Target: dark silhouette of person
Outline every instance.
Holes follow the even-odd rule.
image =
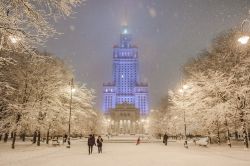
[[[137,145],[141,144],[140,143],[140,135],[137,140],[136,146]]]
[[[168,142],[168,135],[165,133],[163,137],[163,142],[166,146]]]
[[[98,136],[97,142],[98,152],[98,153],[102,153],[102,152],[103,138],[102,140],[101,136]]]
[[[68,135],[67,137],[67,134],[64,134],[63,139],[63,143],[66,143],[67,139]]]
[[[88,142],[89,155],[92,154],[94,144],[95,145],[96,145],[95,140],[95,139],[94,135],[89,135]]]

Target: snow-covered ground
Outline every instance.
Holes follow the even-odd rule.
[[[7,144],[0,143],[0,166],[81,166],[85,165],[90,166],[153,166],[185,166],[189,165],[196,166],[250,166],[250,150],[247,150],[242,147],[234,147],[230,149],[225,146],[211,146],[208,148],[192,146],[188,149],[183,148],[182,144],[177,142],[170,142],[168,146],[165,146],[161,143],[143,143],[137,146],[133,143],[104,143],[103,154],[98,154],[95,146],[93,155],[88,155],[86,141],[80,140],[74,140],[70,149],[68,149],[63,145],[57,147],[49,146],[42,144],[40,148],[29,143],[24,144],[18,142],[15,150],[10,149],[9,143]]]

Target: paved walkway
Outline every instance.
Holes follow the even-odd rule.
[[[160,143],[145,143],[137,146],[132,143],[104,143],[103,154],[98,154],[96,146],[94,149],[94,153],[88,156],[86,142],[80,141],[73,141],[71,149],[67,149],[65,146],[55,147],[43,145],[39,147],[30,144],[26,145],[18,144],[15,150],[10,149],[10,146],[2,143],[0,143],[0,166],[85,166],[83,165],[92,166],[171,166],[186,166],[190,165],[195,166],[250,166],[250,150],[243,149],[242,147],[229,148],[225,146],[217,147],[212,147],[206,148],[193,146],[188,149],[183,148],[182,144],[176,143],[170,143],[167,147]]]

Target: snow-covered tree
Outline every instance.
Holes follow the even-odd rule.
[[[165,97],[161,99],[160,105],[158,109],[152,110],[150,111],[149,120],[149,131],[151,135],[155,136],[159,137],[158,136],[163,134],[169,132],[170,129],[169,128],[168,122],[169,118],[169,107],[170,105],[168,101],[168,97]]]
[[[246,132],[246,126],[248,119],[247,114],[249,115],[248,109],[249,107],[249,80],[250,76],[249,72],[250,66],[249,60],[250,56],[250,45],[242,45],[238,44],[237,40],[240,35],[237,31],[233,30],[221,34],[214,40],[210,49],[201,53],[199,57],[189,62],[184,68],[184,75],[183,84],[187,85],[187,87],[181,95],[177,89],[169,92],[170,100],[172,104],[171,111],[172,117],[176,117],[185,116],[181,112],[185,111],[187,128],[188,132],[194,135],[203,135],[216,136],[219,143],[222,133],[229,139],[229,134],[234,132],[239,133],[243,125],[245,129],[242,133]],[[181,128],[184,124],[180,124]],[[169,121],[172,123],[173,119]]]
[[[14,148],[16,134],[25,134],[25,132],[35,132],[38,137],[38,145],[40,145],[40,141],[41,133],[46,133],[48,138],[50,133],[60,135],[67,133],[67,127],[69,116],[70,87],[69,83],[73,77],[72,71],[60,60],[47,54],[42,54],[39,56],[14,52],[10,54],[7,52],[2,52],[1,56],[7,60],[11,55],[11,60],[2,65],[0,79],[1,86],[0,90],[1,94],[1,112],[0,133],[7,133],[12,132],[14,136],[12,147]],[[88,89],[85,85],[79,86],[75,84],[75,88],[77,88],[77,92],[73,96],[72,101],[73,117],[76,112],[78,117],[84,116],[83,117],[92,115],[97,116],[93,110],[93,104],[94,94],[93,90]],[[81,123],[75,123],[75,125],[84,125]],[[72,123],[74,123],[74,118],[72,118]],[[90,122],[86,122],[87,125]]]
[[[66,17],[73,13],[73,8],[85,0],[2,0],[0,3],[0,49],[11,49],[15,48],[15,50],[29,52],[34,54],[33,48],[44,43],[48,38],[55,36],[57,32],[51,23],[57,20],[62,17]]]

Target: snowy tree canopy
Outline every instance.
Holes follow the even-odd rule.
[[[156,136],[160,136],[158,135],[161,134],[168,132],[169,128],[168,124],[168,120],[170,115],[170,109],[169,111],[170,105],[168,96],[165,97],[161,99],[160,105],[158,109],[152,110],[150,111],[149,120],[149,131],[152,135]]]
[[[14,48],[20,51],[28,51],[34,53],[33,48],[44,43],[48,38],[55,36],[57,32],[51,24],[51,22],[55,21],[59,18],[68,16],[73,13],[73,8],[85,0],[2,0],[0,3],[0,49],[12,49]]]
[[[61,60],[52,56],[47,53],[39,53],[40,56],[15,52],[1,51],[0,57],[6,59],[1,66],[0,83],[1,84],[0,91],[0,133],[6,133],[13,132],[19,134],[26,133],[30,133],[37,131],[44,133],[48,131],[55,135],[67,133],[68,125],[70,101],[70,83],[73,77],[72,70]],[[85,84],[79,86],[77,82],[73,85],[76,90],[72,96],[72,123],[74,123],[75,133],[78,134],[84,133],[84,127],[97,118],[98,114],[93,108],[94,100],[94,91],[87,88]],[[74,122],[80,119],[85,119],[80,123],[76,123]]]
[[[242,118],[247,119],[250,101],[250,81],[250,76],[249,72],[250,66],[249,60],[250,56],[250,48],[249,44],[245,45],[241,45],[237,40],[240,36],[242,34],[235,30],[231,30],[218,35],[213,41],[210,49],[202,52],[197,58],[190,61],[184,68],[184,76],[183,83],[187,88],[182,90],[182,93],[178,90],[183,87],[177,87],[177,89],[169,92],[170,100],[172,104],[171,111],[172,116],[169,120],[169,125],[177,122],[180,123],[170,132],[174,133],[175,128],[177,127],[182,134],[184,130],[184,111],[185,113],[188,133],[195,135],[200,135],[217,134],[229,130],[233,133],[241,132],[241,127],[240,123]],[[240,116],[244,113],[244,117]]]

